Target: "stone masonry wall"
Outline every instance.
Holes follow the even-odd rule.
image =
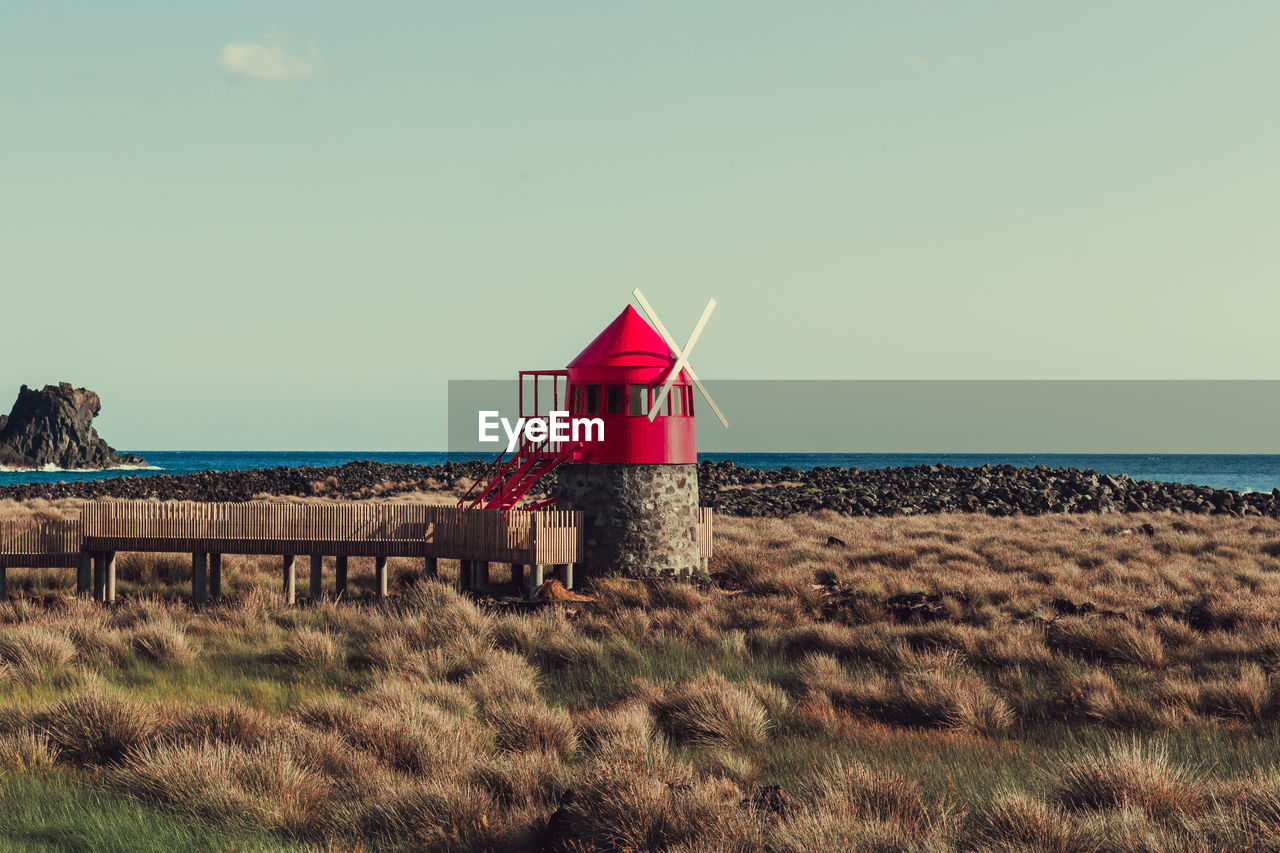
[[[700,564],[697,534],[698,482],[696,465],[642,464],[580,464],[565,464],[558,467],[557,509],[583,511],[585,525],[582,570],[592,577],[616,572],[631,577],[685,577],[697,573]]]

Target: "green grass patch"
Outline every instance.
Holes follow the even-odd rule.
[[[58,851],[93,851],[97,853],[169,853],[181,851],[281,851],[307,849],[269,832],[233,831],[191,821],[127,797],[111,794],[58,774],[47,775],[25,774],[0,776],[0,848],[15,853]]]
[[[750,678],[781,684],[790,666],[780,654],[774,654],[746,657],[719,656],[705,648],[679,642],[660,642],[634,648],[635,654],[610,653],[598,666],[577,666],[543,672],[543,679],[549,700],[571,708],[579,708],[612,704],[624,696],[632,683],[639,678],[656,684],[685,681],[711,669],[733,681],[741,681]]]
[[[364,680],[364,676],[337,665],[318,671],[297,670],[275,665],[264,660],[261,654],[244,653],[206,656],[202,664],[174,668],[161,668],[144,661],[134,661],[119,669],[104,669],[101,673],[105,680],[128,690],[132,695],[152,699],[217,700],[238,699],[267,712],[279,712],[306,700],[351,690]]]

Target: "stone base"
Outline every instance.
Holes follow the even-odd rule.
[[[577,510],[584,512],[584,552],[579,566],[588,578],[616,573],[639,578],[686,578],[701,571],[697,534],[698,485],[696,465],[593,463],[559,465],[556,509]]]

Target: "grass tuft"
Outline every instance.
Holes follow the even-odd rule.
[[[1069,810],[1110,810],[1128,808],[1137,809],[1158,821],[1196,814],[1204,806],[1204,797],[1187,772],[1170,762],[1166,751],[1161,748],[1130,744],[1110,748],[1099,754],[1081,754],[1053,771],[1056,800]]]
[[[733,684],[717,673],[709,671],[671,689],[656,703],[654,710],[660,724],[679,740],[690,745],[723,746],[748,746],[761,743],[766,738],[770,725],[765,707],[757,697],[747,690]]]
[[[195,652],[182,630],[170,623],[163,621],[148,621],[131,631],[129,635],[130,645],[139,656],[145,660],[163,667],[179,667],[191,663],[195,657]]]
[[[78,765],[111,765],[119,762],[153,738],[160,726],[159,716],[154,708],[126,697],[92,690],[66,698],[36,716],[36,726],[63,759]]]

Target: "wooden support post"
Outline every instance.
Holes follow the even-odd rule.
[[[377,597],[385,600],[388,596],[388,569],[387,571],[388,557],[380,555],[375,558],[375,584]]]
[[[113,603],[116,599],[116,552],[107,552],[106,557],[105,600],[108,603]]]
[[[208,585],[207,570],[208,554],[203,552],[194,552],[192,556],[192,600],[194,604],[199,605],[204,604],[207,599]]]
[[[700,557],[700,567],[702,575],[705,577],[709,574],[709,557]]]
[[[99,601],[105,601],[105,552],[93,552],[93,599]]]
[[[511,579],[517,591],[523,590],[524,574],[524,565],[520,563],[510,563]]]
[[[295,555],[285,555],[283,558],[283,594],[285,599],[285,603],[291,605],[296,603],[296,578]]]
[[[476,591],[484,591],[488,589],[489,585],[490,565],[487,560],[474,561],[475,569],[475,587]]]
[[[474,589],[474,570],[473,561],[464,559],[459,560],[459,584],[463,591],[470,591]]]
[[[77,573],[77,595],[84,597],[90,596],[92,592],[92,556],[90,552],[86,551],[80,551]]]
[[[543,583],[544,565],[532,565],[530,569],[526,586],[525,595],[526,599],[532,600],[537,590]]]
[[[322,572],[323,556],[312,554],[310,558],[309,594],[312,601],[318,601],[322,596]]]
[[[438,575],[438,558],[434,556],[426,556],[424,562],[424,577],[428,579],[435,579]]]
[[[566,589],[572,589],[573,585],[574,563],[567,563],[556,566],[556,575]]]
[[[221,561],[222,555],[219,553],[211,553],[209,556],[209,562],[208,566],[209,574],[209,587],[210,597],[215,600],[221,599],[222,595],[222,565]]]
[[[335,557],[335,595],[340,596],[344,595],[347,589],[348,575],[348,557],[344,555]]]

